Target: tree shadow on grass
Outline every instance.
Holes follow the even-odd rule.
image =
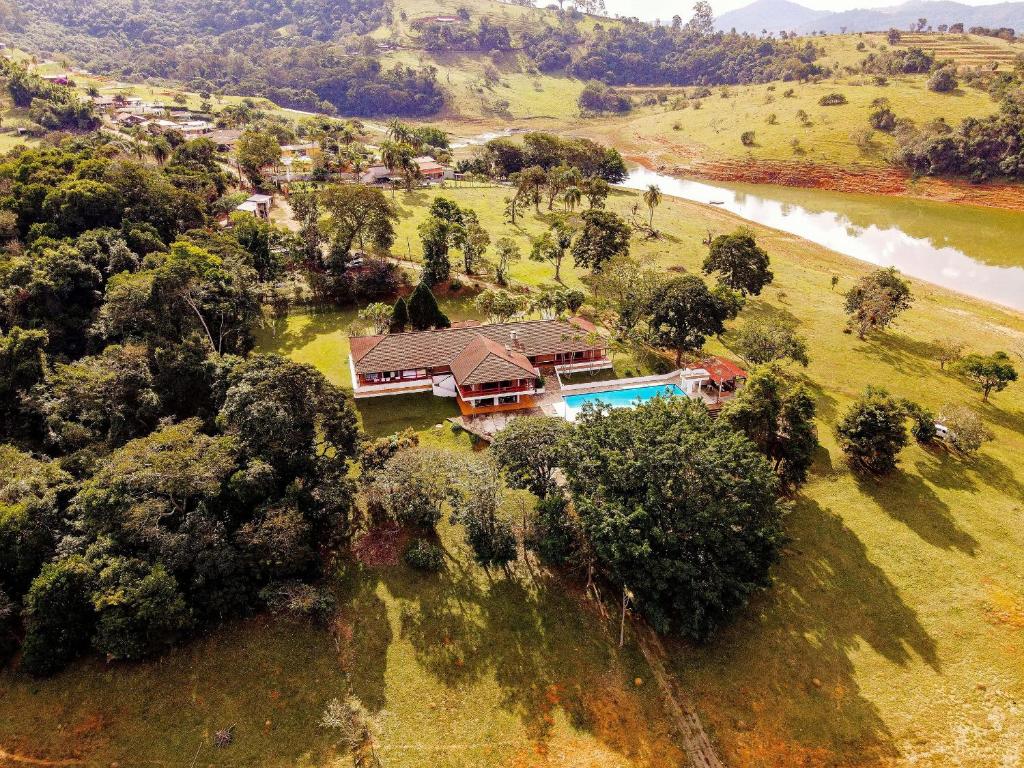
[[[348,575],[341,590],[341,604],[345,606],[339,624],[334,627],[341,653],[341,665],[348,675],[352,691],[369,710],[377,712],[384,708],[386,701],[386,674],[388,649],[393,639],[391,627],[384,602],[376,593],[376,580],[361,566],[353,566],[355,572]]]
[[[544,751],[556,724],[555,711],[562,710],[575,727],[587,730],[606,745],[627,756],[647,756],[651,765],[677,765],[682,758],[670,738],[656,696],[632,692],[634,678],[648,675],[641,657],[633,650],[618,650],[605,625],[583,607],[567,585],[544,574],[531,578],[522,563],[509,575],[491,571],[490,578],[482,579],[479,570],[453,559],[438,577],[410,579],[401,569],[379,574],[390,592],[403,602],[400,636],[412,645],[418,664],[448,689],[462,690],[493,677],[500,691],[500,706],[518,718],[538,750]],[[611,719],[606,715],[611,709],[618,713]]]
[[[972,556],[976,554],[979,545],[977,540],[959,526],[951,513],[949,506],[941,500],[922,478],[917,475],[897,470],[883,478],[858,477],[859,488],[874,500],[893,519],[903,523],[925,541],[934,546],[944,549],[955,549]]]
[[[891,663],[902,667],[920,660],[937,672],[940,666],[935,643],[884,571],[872,562],[863,543],[837,514],[802,496],[796,502],[787,522],[793,540],[774,573],[773,587],[755,599],[739,618],[705,645],[697,647],[680,641],[671,642],[673,664],[685,688],[695,691],[700,708],[724,748],[725,762],[737,765],[874,765],[887,763],[898,754],[898,747],[874,703],[862,694],[853,658],[865,643]]]
[[[870,336],[860,344],[856,351],[891,367],[900,372],[911,375],[933,375],[937,366],[932,364],[938,349],[933,343],[916,339],[901,333],[889,331],[883,334],[877,334]]]
[[[777,323],[792,328],[796,328],[801,325],[800,319],[789,310],[769,302],[761,298],[748,298],[743,311],[744,318],[748,321],[755,320]]]
[[[326,306],[322,308],[309,307],[286,318],[274,319],[269,326],[269,330],[261,333],[261,350],[285,356],[308,345],[326,334],[347,330],[356,317],[357,311],[351,308],[344,309]]]

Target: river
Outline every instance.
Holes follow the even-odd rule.
[[[797,236],[853,258],[885,267],[894,266],[904,274],[1024,312],[1024,214],[944,203],[880,196],[851,195],[782,188],[711,184],[674,177],[637,166],[621,186],[641,191],[656,183],[664,194],[720,207],[744,219]]]

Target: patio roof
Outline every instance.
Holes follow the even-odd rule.
[[[748,373],[733,362],[725,358],[718,356],[713,356],[702,361],[696,366],[707,371],[711,379],[716,385],[720,385],[740,379],[747,379]]]

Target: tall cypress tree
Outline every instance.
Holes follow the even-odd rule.
[[[391,332],[397,333],[403,332],[410,321],[409,309],[405,298],[400,296],[396,301],[394,305],[391,322]]]
[[[423,271],[422,280],[432,285],[447,281],[450,277],[451,269],[449,254],[449,239],[453,225],[432,215],[420,225],[419,230],[421,236],[423,249]]]
[[[408,304],[409,321],[416,330],[426,330],[432,328],[446,328],[450,326],[450,322],[446,315],[441,311],[433,294],[425,281],[419,283],[410,298]]]

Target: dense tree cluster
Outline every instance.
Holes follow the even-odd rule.
[[[496,52],[509,51],[512,47],[511,35],[507,26],[491,22],[487,17],[483,17],[474,25],[458,25],[430,22],[420,26],[418,40],[426,50],[437,51],[463,51]]]
[[[631,111],[632,105],[628,97],[613,88],[600,83],[589,83],[582,90],[578,99],[578,105],[582,113],[624,113]]]
[[[29,72],[25,66],[5,58],[0,60],[0,81],[16,107],[28,108],[30,119],[41,128],[47,130],[64,130],[87,131],[97,127],[100,123],[91,103],[80,98],[77,92],[69,85],[47,81]]]
[[[776,558],[782,541],[782,514],[776,498],[777,480],[768,462],[751,441],[723,420],[713,421],[702,404],[681,397],[674,400],[658,399],[634,409],[614,409],[608,412],[588,407],[580,416],[569,444],[566,473],[581,527],[597,561],[610,580],[629,592],[636,607],[660,631],[675,631],[696,639],[705,639],[746,601],[756,589],[767,584],[769,567]]]
[[[572,58],[566,71],[577,77],[613,85],[708,85],[758,83],[776,80],[803,80],[826,73],[828,69],[816,63],[817,49],[811,42],[801,46],[789,42],[717,32],[705,32],[688,25],[676,29],[626,20],[619,25],[595,28]]]
[[[493,139],[485,145],[481,158],[485,167],[498,176],[509,176],[535,166],[544,171],[560,166],[575,170],[583,178],[598,178],[613,184],[622,181],[627,175],[625,163],[616,149],[603,146],[591,140],[582,138],[563,138],[553,134],[541,132],[532,132],[524,135],[521,143],[510,139],[502,138]]]
[[[353,492],[347,477],[359,432],[349,398],[312,367],[250,352],[260,311],[260,283],[279,271],[256,222],[223,232],[205,228],[224,184],[221,171],[199,146],[181,145],[163,167],[141,163],[110,138],[96,135],[47,147],[15,150],[0,161],[0,212],[6,223],[0,266],[0,592],[0,649],[6,657],[20,645],[24,670],[51,673],[90,648],[112,659],[135,659],[158,652],[185,634],[263,605],[277,585],[317,576],[322,545],[350,534]]]
[[[1020,140],[1024,132],[1024,101],[1017,90],[1010,90],[1001,101],[999,110],[994,114],[979,118],[969,116],[953,127],[941,119],[918,128],[911,126],[897,131],[898,143],[895,155],[897,161],[915,173],[925,175],[953,175],[967,177],[976,182],[998,179],[1018,180],[1024,177],[1024,143]]]
[[[862,70],[868,73],[880,75],[920,74],[931,72],[935,64],[934,56],[917,47],[906,48],[894,48],[883,51],[870,53],[861,63]]]
[[[366,34],[391,18],[391,4],[365,0],[330,0],[322,3],[305,0],[243,0],[228,7],[195,0],[158,0],[143,6],[131,0],[116,0],[101,5],[63,1],[30,0],[20,4],[19,24],[13,29],[20,44],[32,50],[55,51],[70,56],[91,69],[131,78],[161,77],[185,82],[196,90],[221,90],[236,94],[268,97],[286,106],[356,115],[427,115],[438,111],[444,96],[433,69],[382,65],[373,46],[350,50],[338,44],[345,37]]]

